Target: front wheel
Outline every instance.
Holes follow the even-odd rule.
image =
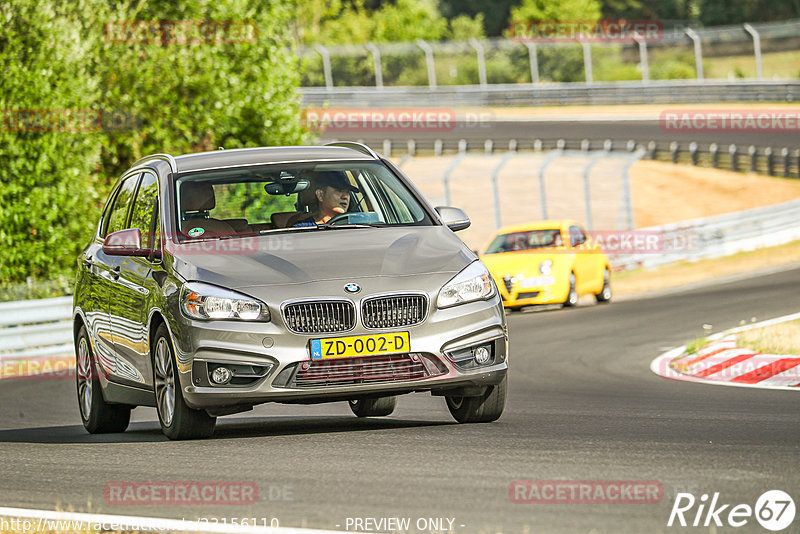
[[[156,407],[162,431],[167,437],[173,440],[193,439],[209,437],[213,434],[216,418],[208,415],[205,411],[192,409],[185,403],[176,370],[177,368],[167,328],[163,323],[157,330],[152,348],[155,386]]]
[[[107,403],[103,397],[94,359],[86,328],[82,326],[78,333],[76,351],[76,377],[79,406],[82,422],[86,430],[92,434],[124,432],[127,428],[130,420],[131,406]]]
[[[353,413],[359,417],[371,417],[388,416],[395,410],[397,403],[397,396],[388,396],[379,398],[352,400],[348,403]]]
[[[601,291],[595,295],[596,301],[599,303],[603,303],[608,302],[612,299],[612,294],[610,276],[610,272],[608,268],[605,268],[603,275],[603,285]]]
[[[474,397],[450,396],[445,397],[448,408],[454,419],[460,423],[482,423],[495,421],[500,417],[504,409],[507,390],[507,378],[504,377],[502,381],[498,384],[493,386],[489,386],[483,395]]]

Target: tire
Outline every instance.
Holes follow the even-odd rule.
[[[353,413],[359,417],[373,417],[388,416],[395,410],[397,403],[397,396],[388,396],[384,397],[353,400],[349,401],[348,404]]]
[[[85,428],[90,434],[119,433],[126,431],[130,421],[131,406],[127,405],[107,403],[104,399],[101,386],[98,377],[95,360],[85,326],[81,326],[78,334],[76,346],[76,382],[80,415]]]
[[[475,397],[446,396],[445,399],[449,410],[454,419],[460,423],[485,423],[497,420],[501,415],[504,409],[507,390],[507,380],[505,376],[499,384],[489,387],[483,395]]]
[[[610,301],[612,297],[611,281],[610,270],[606,267],[603,274],[603,286],[600,293],[595,294],[596,301],[599,303],[606,303]]]
[[[213,434],[216,418],[208,415],[205,411],[192,409],[185,402],[176,371],[177,367],[173,350],[168,331],[165,325],[161,324],[157,330],[151,348],[154,376],[154,391],[157,411],[160,424],[164,435],[173,440],[196,439],[209,437]]]
[[[579,297],[576,288],[576,276],[572,271],[569,276],[569,280],[570,284],[566,299],[563,303],[563,307],[573,307],[577,305]]]

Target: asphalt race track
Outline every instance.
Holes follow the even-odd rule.
[[[423,394],[402,397],[393,417],[358,421],[343,403],[320,406],[262,406],[246,414],[220,419],[214,439],[194,442],[171,442],[162,437],[153,409],[136,409],[131,429],[123,435],[89,436],[81,426],[72,380],[21,380],[0,382],[0,493],[4,506],[185,518],[278,517],[281,526],[344,527],[348,517],[410,517],[413,525],[417,518],[454,518],[454,532],[670,532],[687,530],[666,526],[675,492],[720,493],[720,502],[753,506],[761,493],[776,488],[800,497],[800,392],[772,391],[704,385],[661,379],[648,370],[651,360],[666,349],[699,335],[705,322],[719,331],[755,316],[760,320],[795,312],[800,299],[800,268],[662,296],[561,310],[510,315],[511,351],[510,391],[505,415],[494,424],[460,425],[453,423],[442,399]],[[125,481],[221,481],[255,482],[260,488],[259,503],[245,506],[150,506],[106,504],[103,494],[106,483]],[[509,501],[509,484],[516,480],[651,480],[663,484],[664,499],[658,504],[515,504]],[[765,532],[753,519],[736,532]],[[785,532],[796,532],[799,519]]]

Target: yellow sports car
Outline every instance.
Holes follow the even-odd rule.
[[[593,294],[598,302],[608,302],[611,298],[611,271],[608,260],[597,242],[589,237],[581,225],[572,220],[547,220],[528,224],[505,227],[494,235],[482,252],[481,257],[496,282],[506,308],[518,311],[522,306],[560,303],[566,306],[575,306],[582,294]]]

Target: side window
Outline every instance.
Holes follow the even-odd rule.
[[[157,203],[158,195],[158,182],[156,176],[150,173],[144,173],[138,190],[136,196],[131,213],[130,228],[138,228],[141,233],[141,243],[143,248],[150,249],[154,241],[154,215]]]
[[[574,225],[569,228],[571,246],[574,247],[584,244],[587,240],[587,238],[585,234],[581,228],[575,225]]]
[[[140,174],[134,174],[125,179],[114,200],[105,223],[105,230],[102,235],[104,236],[110,233],[121,230],[126,229],[128,210],[131,203]]]

